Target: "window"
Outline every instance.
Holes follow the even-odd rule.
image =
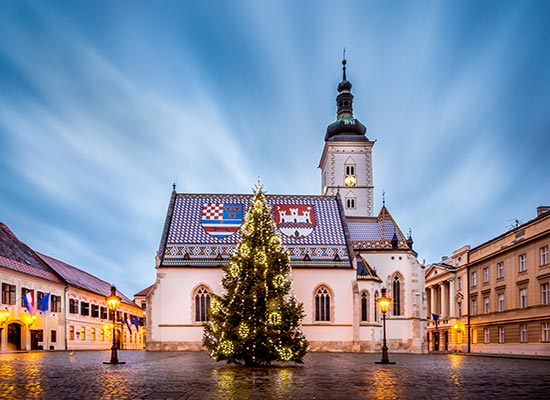
[[[96,330],[93,326],[91,329],[91,340],[94,341],[96,340]]]
[[[353,164],[346,164],[345,167],[345,175],[355,175],[355,165]]]
[[[540,266],[548,264],[548,246],[543,246],[545,247],[540,248]]]
[[[378,292],[375,292],[374,299],[374,321],[379,321],[378,306],[378,302],[379,296]]]
[[[489,313],[489,297],[487,296],[483,298],[484,308],[484,312],[485,314]]]
[[[346,200],[346,208],[349,209],[355,209],[356,207],[355,203],[356,199],[355,197],[347,197]]]
[[[195,322],[203,322],[208,321],[208,313],[210,306],[210,296],[208,290],[204,287],[200,287],[195,296]]]
[[[78,300],[73,299],[69,299],[69,313],[76,314],[78,314]]]
[[[2,303],[5,304],[14,305],[16,302],[16,286],[5,283],[2,283]]]
[[[51,330],[50,335],[50,339],[52,343],[56,343],[57,341],[57,330]]]
[[[541,284],[541,304],[544,305],[549,305],[550,303],[550,284],[548,283],[543,283],[545,284]]]
[[[484,343],[486,344],[490,343],[489,328],[484,328]]]
[[[549,322],[545,322],[541,324],[542,332],[542,336],[541,338],[542,342],[550,342],[550,324]]]
[[[525,288],[521,289],[520,289],[519,293],[520,299],[520,308],[527,308],[527,289]]]
[[[462,302],[458,302],[457,305],[458,315],[459,317],[462,316]]]
[[[32,290],[24,287],[22,287],[21,290],[21,297],[24,297],[27,293],[32,292]]]
[[[100,307],[100,315],[101,319],[108,319],[108,317],[107,308],[105,307]]]
[[[147,302],[144,300],[142,300],[141,303],[141,307],[144,311],[146,308]]]
[[[526,259],[526,254],[522,254],[520,255],[519,256],[519,272],[524,272],[527,270]]]
[[[92,304],[91,307],[91,316],[95,318],[98,318],[99,316],[99,305],[95,304]]]
[[[393,307],[392,313],[397,316],[401,315],[401,305],[400,296],[401,294],[400,289],[401,283],[400,285],[400,280],[398,276],[395,276],[393,281],[392,288],[393,299],[392,300],[392,309]]]
[[[504,327],[500,326],[498,328],[498,343],[505,343],[505,334]]]
[[[504,277],[504,266],[503,262],[498,262],[497,265],[497,279],[500,279]]]
[[[70,326],[69,329],[69,339],[71,340],[75,340],[75,328],[74,326]]]
[[[476,286],[477,284],[477,272],[472,272],[471,275],[471,284],[472,286]]]
[[[317,290],[315,297],[315,321],[330,321],[330,295],[325,287],[322,287]]]
[[[61,312],[61,297],[56,295],[51,294],[50,297],[50,302],[51,308],[50,306],[51,312]]]
[[[45,294],[43,292],[39,291],[37,291],[36,294],[36,305],[38,310],[43,310],[41,302]],[[45,311],[47,311],[47,304],[44,305]]]
[[[85,327],[81,327],[80,334],[80,338],[82,341],[86,340],[86,329]]]
[[[472,299],[471,304],[472,308],[471,312],[473,316],[477,315],[477,299]]]
[[[485,267],[484,269],[483,267],[483,283],[488,283],[489,281],[489,267]]]
[[[100,339],[98,340],[103,341],[105,340],[105,332],[103,328],[101,328],[100,331]]]
[[[366,322],[368,321],[368,311],[369,303],[368,294],[367,292],[363,292],[361,298],[361,321]]]
[[[462,290],[462,277],[458,277],[457,280],[457,282],[458,290]]]
[[[497,295],[498,303],[498,311],[501,312],[505,310],[504,295],[504,293],[500,293]]]
[[[90,307],[89,303],[85,302],[81,302],[80,313],[83,316],[89,316]]]
[[[528,341],[528,331],[527,324],[520,324],[520,342],[523,343],[527,343]]]

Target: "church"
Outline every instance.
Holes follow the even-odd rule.
[[[424,287],[424,271],[417,259],[411,235],[405,236],[385,205],[374,215],[372,152],[375,141],[367,139],[365,126],[353,114],[352,83],[346,79],[346,60],[342,60],[342,80],[338,85],[336,121],[327,127],[319,166],[321,170],[321,195],[266,195],[273,212],[273,220],[291,260],[293,292],[303,307],[305,315],[302,321],[302,329],[313,351],[375,352],[380,350],[382,343],[382,315],[376,304],[383,287],[392,302],[387,314],[387,340],[390,351],[418,353],[426,352],[426,305]],[[228,263],[234,246],[241,240],[240,227],[253,198],[253,194],[210,194],[178,193],[174,184],[156,259],[156,279],[149,291],[147,299],[147,351],[202,350],[203,323],[207,321],[211,293],[223,294],[222,267]]]

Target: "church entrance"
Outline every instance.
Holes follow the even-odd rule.
[[[20,350],[22,349],[21,342],[21,325],[14,323],[12,323],[8,325],[8,335],[7,342],[9,351],[10,350]]]

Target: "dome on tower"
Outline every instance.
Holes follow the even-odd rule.
[[[328,126],[326,132],[325,141],[368,141],[366,135],[366,127],[357,119],[353,117],[353,96],[351,93],[352,83],[346,79],[346,66],[347,62],[344,58],[342,62],[343,68],[343,76],[342,80],[338,85],[338,94],[336,98],[337,108],[337,120]]]

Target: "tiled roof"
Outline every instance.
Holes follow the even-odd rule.
[[[395,233],[397,237],[399,249],[409,249],[406,239],[399,227],[385,206],[380,211],[377,217],[347,217],[346,219],[352,245],[354,250],[369,249],[392,249],[392,239]]]
[[[46,263],[61,276],[63,277],[68,284],[94,293],[103,296],[110,296],[111,283],[104,281],[97,277],[75,267],[49,256],[36,252],[42,259]],[[121,297],[121,301],[127,304],[136,305],[133,301],[126,297],[124,294],[117,290],[117,295]]]
[[[160,244],[165,244],[161,265],[190,265],[215,266],[227,261],[234,247],[241,239],[239,218],[245,216],[253,197],[252,195],[210,194],[177,194],[172,208],[168,210],[173,214],[167,218],[169,226]],[[267,202],[272,207],[274,220],[277,224],[284,245],[289,252],[293,266],[304,266],[351,267],[344,231],[336,197],[296,195],[266,195]],[[207,229],[218,229],[227,231],[218,237],[215,233],[208,233]],[[228,210],[237,212],[225,213],[226,206],[235,207]],[[209,226],[213,219],[218,225],[213,228]],[[235,228],[227,227],[226,222],[235,225]]]
[[[5,224],[0,222],[0,266],[15,271],[57,283],[64,283],[62,279],[58,276],[37,256],[35,252],[24,243],[20,241],[17,237]]]
[[[147,296],[152,288],[153,286],[153,284],[145,288],[139,292],[135,294],[134,293],[134,297],[143,296]]]

